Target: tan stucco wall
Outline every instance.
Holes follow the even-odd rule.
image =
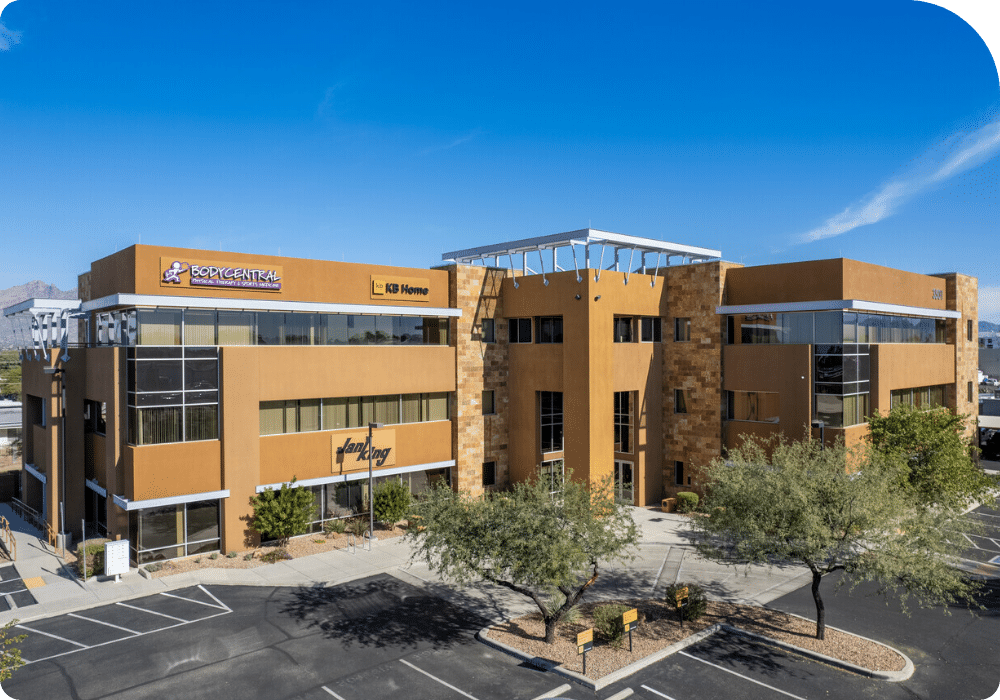
[[[890,410],[891,390],[948,384],[954,386],[955,376],[954,346],[945,344],[880,344],[871,346],[871,411],[879,410],[883,415]]]
[[[125,496],[132,500],[143,500],[217,491],[222,488],[220,465],[221,449],[219,440],[140,446],[127,445],[124,450],[125,475]]]

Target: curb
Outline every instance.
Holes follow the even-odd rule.
[[[778,647],[829,665],[870,678],[892,682],[899,682],[907,680],[913,675],[915,668],[909,657],[891,646],[851,633],[853,636],[873,642],[890,649],[901,656],[905,662],[904,668],[900,671],[875,671],[828,656],[822,653],[800,647],[723,623],[721,626],[724,630]],[[830,629],[838,629],[832,627],[826,626]]]
[[[898,654],[906,661],[902,671],[874,671],[810,650],[741,629],[725,623],[718,623],[607,675],[595,680],[564,668],[550,660],[531,656],[515,648],[492,639],[488,635],[490,627],[483,628],[475,635],[478,640],[492,647],[521,659],[533,667],[565,677],[593,690],[598,691],[637,672],[722,630],[772,645],[832,666],[870,678],[892,682],[906,681],[914,674],[915,667],[910,658],[897,649],[881,642],[829,626],[827,627],[886,647]]]

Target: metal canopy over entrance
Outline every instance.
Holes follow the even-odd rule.
[[[602,270],[625,271],[626,285],[630,273],[648,274],[650,268],[654,269],[651,286],[655,286],[655,276],[661,266],[670,266],[672,258],[681,258],[681,263],[698,262],[721,258],[721,251],[602,231],[588,228],[559,234],[524,239],[444,253],[442,260],[471,265],[478,263],[487,266],[492,258],[492,267],[507,267],[513,271],[519,269],[522,275],[541,274],[546,285],[545,274],[566,271],[560,264],[558,253],[560,249],[569,249],[578,283],[582,281],[581,270],[595,269],[594,281],[599,281]],[[520,266],[515,265],[514,256],[520,256]],[[546,257],[552,261],[546,271]],[[533,269],[536,258],[539,270]]]

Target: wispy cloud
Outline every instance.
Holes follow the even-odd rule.
[[[466,134],[456,138],[447,143],[434,146],[424,149],[421,153],[423,156],[434,152],[451,149],[470,141],[477,137],[482,132],[478,129],[474,129]]]
[[[1000,322],[1000,287],[996,286],[980,286],[978,290],[979,294],[978,305],[978,317],[982,320],[990,321],[996,323]]]
[[[962,132],[951,135],[916,159],[910,173],[906,176],[893,178],[881,187],[826,221],[820,226],[798,237],[799,242],[811,242],[839,235],[865,225],[873,224],[890,216],[908,199],[952,177],[981,164],[1000,152],[1000,121],[994,121],[970,133]]]
[[[20,43],[20,39],[21,33],[9,29],[0,21],[0,51],[7,51],[14,45]]]

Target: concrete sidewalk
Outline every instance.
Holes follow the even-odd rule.
[[[134,568],[116,584],[112,578],[97,576],[85,583],[39,538],[42,534],[13,514],[8,504],[0,504],[0,514],[8,518],[17,541],[17,559],[14,563],[20,577],[36,584],[30,590],[38,603],[0,612],[0,625],[15,619],[27,621],[199,584],[226,585],[293,586],[334,585],[384,572],[432,588],[438,595],[490,618],[513,617],[536,609],[533,602],[506,589],[486,584],[461,587],[446,583],[422,563],[410,562],[410,546],[400,537],[377,543],[369,552],[358,547],[354,554],[344,549],[248,569],[207,568],[153,579],[144,578]],[[800,567],[756,567],[733,569],[697,557],[688,535],[688,517],[635,507],[634,516],[643,533],[637,557],[629,563],[606,565],[587,596],[588,600],[656,595],[666,586],[678,581],[694,582],[704,587],[711,598],[763,604],[803,585],[811,579],[807,570]]]

